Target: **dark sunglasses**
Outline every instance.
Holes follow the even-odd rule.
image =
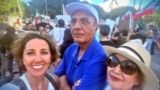
[[[80,23],[84,25],[88,25],[90,23],[88,19],[89,18],[83,17],[85,18],[80,18]],[[72,18],[71,21],[71,25],[74,26],[78,20],[76,18]]]
[[[119,58],[114,55],[110,55],[108,58],[108,60],[107,65],[112,68],[116,67],[119,63],[120,64],[120,68],[122,71],[124,73],[128,75],[132,75],[139,70],[139,68],[135,63],[130,60],[125,60],[120,62],[120,60],[118,59]]]

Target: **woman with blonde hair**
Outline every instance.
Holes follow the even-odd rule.
[[[151,57],[147,50],[140,44],[135,42],[128,42],[124,44],[117,48],[112,47],[108,46],[104,46],[104,49],[107,55],[108,55],[107,66],[107,83],[108,83],[105,89],[103,90],[158,90],[159,88],[159,81],[158,79],[151,69],[150,70]]]

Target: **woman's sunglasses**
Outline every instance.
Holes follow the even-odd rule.
[[[110,55],[108,58],[108,60],[107,65],[112,68],[116,67],[119,63],[120,64],[120,68],[122,71],[124,73],[128,75],[132,75],[139,70],[139,68],[135,63],[130,60],[125,60],[120,62],[120,60],[118,59],[119,58],[114,55]]]

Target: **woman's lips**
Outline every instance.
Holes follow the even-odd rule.
[[[44,65],[33,65],[32,68],[36,70],[42,69]]]
[[[112,75],[110,75],[111,79],[114,81],[120,81],[120,79]]]

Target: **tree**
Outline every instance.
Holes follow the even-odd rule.
[[[5,18],[4,17],[12,16],[16,16],[19,15],[20,17],[20,9],[22,13],[22,15],[24,15],[24,11],[23,2],[19,0],[0,0],[1,3],[0,8],[0,22],[3,22]]]
[[[115,20],[117,17],[122,16],[129,10],[131,10],[133,14],[134,13],[137,11],[132,7],[128,6],[123,6],[121,7],[120,7],[113,9],[108,13],[106,14],[108,14],[107,17],[108,18],[113,19],[111,20]]]
[[[70,3],[73,2],[79,2],[81,0],[62,0],[62,1],[65,6]]]
[[[47,12],[50,17],[53,18],[57,15],[60,14],[62,14],[62,0],[34,0],[30,1],[28,6],[26,5],[25,4],[26,11],[25,16],[28,17],[34,16],[36,13],[36,9],[40,15],[41,14],[46,15],[46,7],[45,9],[46,5],[47,2]]]
[[[9,12],[9,8],[10,9],[8,0],[0,0],[1,4],[0,6],[1,10],[0,8],[0,14],[3,14]]]
[[[0,21],[1,23],[4,19],[4,15],[5,17],[9,12],[10,8],[9,7],[8,0],[0,0],[1,3],[0,8]]]
[[[155,22],[153,23],[159,24],[160,23],[160,19],[159,15],[160,17],[160,12],[154,12],[153,14],[149,15],[146,16],[142,19],[145,24],[151,23]]]
[[[99,15],[99,18],[104,18],[104,16],[103,16],[105,13],[102,7],[98,6],[99,5],[89,4],[91,5],[96,9]],[[82,2],[88,4],[90,3],[87,2]]]

